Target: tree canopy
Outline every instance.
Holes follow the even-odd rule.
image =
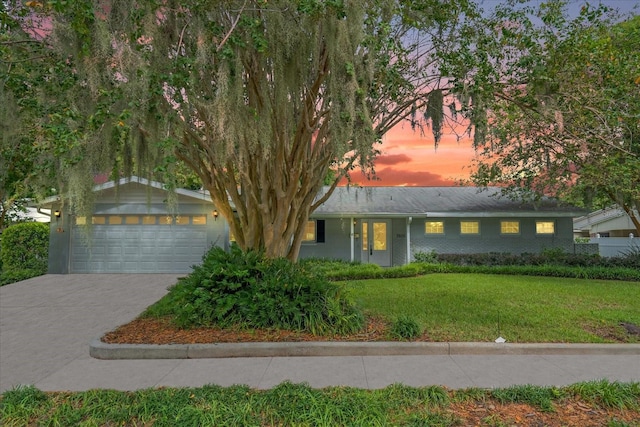
[[[452,64],[460,79],[456,82],[460,91],[472,94],[477,102],[469,108],[478,126],[475,141],[479,155],[474,181],[478,184],[500,184],[513,189],[528,188],[539,194],[553,195],[587,207],[599,207],[616,204],[628,213],[640,234],[640,80],[640,16],[624,20],[613,10],[585,5],[575,19],[568,19],[563,1],[550,1],[537,8],[518,8],[512,3],[499,8],[485,22],[476,54],[470,57],[457,56]]]
[[[197,174],[219,211],[228,221],[237,243],[244,249],[262,249],[268,257],[286,256],[296,260],[308,217],[332,192],[339,181],[354,167],[371,173],[382,135],[402,120],[410,120],[414,125],[431,127],[436,143],[441,136],[443,99],[449,86],[438,69],[440,54],[461,46],[456,32],[462,17],[474,13],[466,0],[444,3],[434,0],[411,2],[387,0],[295,0],[153,1],[149,0],[29,2],[30,13],[45,17],[53,24],[46,43],[73,68],[74,85],[66,91],[66,142],[52,142],[59,150],[58,157],[73,165],[62,172],[70,194],[84,194],[92,173],[110,171],[116,176],[135,174],[162,178],[170,187],[175,184],[175,170],[182,163]],[[77,211],[88,205],[79,197],[70,199]],[[320,199],[316,198],[329,176],[330,190]]]

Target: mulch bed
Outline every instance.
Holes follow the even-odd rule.
[[[101,341],[112,344],[192,344],[215,343],[252,342],[293,342],[316,341],[358,341],[362,342],[383,341],[389,340],[388,325],[384,320],[377,318],[368,318],[365,331],[349,335],[341,335],[319,336],[304,332],[268,329],[247,329],[237,328],[223,329],[214,327],[206,328],[181,329],[173,326],[168,318],[139,318],[104,335]],[[428,341],[426,334],[416,340],[423,341]]]

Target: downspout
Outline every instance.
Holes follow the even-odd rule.
[[[406,264],[409,264],[411,261],[411,229],[412,217],[407,217],[406,228]]]

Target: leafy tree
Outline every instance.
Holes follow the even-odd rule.
[[[387,0],[261,0],[187,1],[113,0],[109,2],[54,0],[31,4],[32,11],[51,18],[54,31],[48,40],[59,55],[72,63],[77,84],[67,93],[71,102],[66,129],[78,130],[58,156],[75,164],[63,172],[71,190],[86,185],[88,173],[110,170],[117,175],[134,173],[148,177],[161,174],[169,186],[176,185],[174,172],[180,161],[194,171],[229,224],[239,246],[245,249],[263,249],[268,257],[297,258],[307,218],[332,192],[339,181],[356,166],[371,173],[381,135],[406,118],[417,126],[430,125],[437,144],[443,121],[442,103],[448,89],[439,72],[437,53],[459,47],[460,40],[456,33],[463,12],[468,15],[474,13],[465,0],[444,3],[434,0],[411,2]],[[331,190],[316,198],[327,176]]]
[[[472,58],[459,55],[451,58],[451,72],[458,75],[457,88],[473,100],[466,111],[476,126],[475,141],[479,154],[477,169],[473,177],[477,184],[497,183],[514,189],[527,188],[538,194],[551,194],[588,207],[615,203],[628,213],[640,235],[640,64],[640,17],[634,17],[623,22],[615,12],[602,6],[595,8],[585,5],[576,19],[568,19],[563,1],[550,1],[537,8],[518,8],[511,4],[498,8],[484,27],[490,30],[480,34],[478,46],[482,46]]]
[[[64,135],[73,134],[66,124],[69,111],[65,102],[65,90],[73,84],[75,79],[69,63],[61,59],[45,42],[43,35],[43,22],[36,16],[29,13],[29,9],[13,2],[1,2],[0,10],[0,232],[15,219],[15,214],[24,208],[24,199],[49,194],[56,186],[56,171],[63,166],[54,159],[57,153],[65,151],[68,140]]]

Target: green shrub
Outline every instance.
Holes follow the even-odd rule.
[[[0,272],[0,286],[2,286],[35,277],[39,276],[43,274],[41,271],[30,269],[26,270],[12,270],[4,271]]]
[[[419,263],[437,263],[439,262],[437,252],[436,254],[435,250],[432,250],[428,252],[418,251],[413,254],[414,262]]]
[[[254,328],[272,328],[309,331],[315,334],[338,333],[350,333],[361,329],[364,323],[364,317],[348,300],[344,294],[342,286],[330,282],[320,274],[285,259],[265,259],[261,253],[253,251],[244,252],[235,246],[228,252],[216,247],[210,250],[205,256],[201,265],[195,266],[193,272],[173,287],[165,298],[147,310],[146,315],[173,315],[175,324],[181,327],[245,325]]]
[[[415,319],[409,316],[405,315],[401,315],[394,320],[390,329],[390,334],[394,337],[400,339],[412,339],[417,337],[422,333],[421,329],[419,325]]]
[[[49,228],[46,224],[34,222],[27,222],[13,225],[4,230],[2,237],[2,267],[4,272],[8,272],[16,270],[34,270],[42,274],[46,273],[48,264]]]

